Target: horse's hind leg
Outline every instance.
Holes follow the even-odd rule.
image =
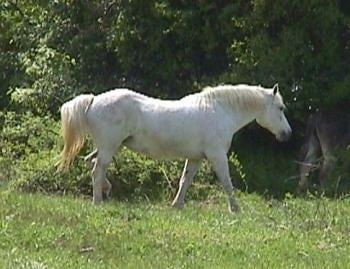
[[[94,151],[90,153],[86,156],[85,155],[84,160],[89,167],[92,168],[94,167],[96,160],[96,159],[98,152],[96,148]]]
[[[310,175],[310,173],[314,168],[315,167],[314,158],[311,159],[305,159],[301,165],[300,163],[300,179],[298,185],[297,192],[300,194],[304,192],[308,189],[308,179]]]
[[[110,194],[112,186],[108,179],[106,178],[108,177],[105,177],[103,182],[102,185],[102,191],[105,195],[105,197],[106,199],[110,198]]]
[[[187,191],[193,180],[193,179],[199,168],[201,161],[195,160],[197,161],[189,160],[187,159],[185,164],[181,178],[180,177],[179,188],[177,194],[172,203],[172,206],[180,209],[184,206],[185,198]]]
[[[97,160],[98,151],[96,148],[95,150],[86,156],[85,155],[84,160],[90,168],[94,168],[96,164]],[[105,195],[106,198],[109,198],[112,185],[111,184],[105,176],[102,182],[102,191]]]
[[[226,153],[219,153],[217,154],[211,155],[207,155],[208,160],[212,163],[213,168],[216,174],[222,185],[228,196],[229,207],[229,211],[232,212],[236,212],[240,211],[239,205],[238,204],[234,196],[234,189],[231,180],[230,176],[229,171],[228,161]]]
[[[107,180],[106,175],[107,170],[108,166],[112,160],[113,154],[113,153],[109,151],[99,150],[98,153],[92,172],[93,182],[93,202],[94,204],[98,204],[102,202],[103,198],[103,194],[104,192],[108,198],[111,189],[111,185],[109,181]]]

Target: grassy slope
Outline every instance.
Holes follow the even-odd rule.
[[[29,194],[2,189],[0,195],[0,268],[350,268],[350,200],[332,201],[324,199],[316,200],[286,199],[282,201],[266,201],[255,195],[238,194],[244,212],[237,215],[228,215],[223,196],[208,205],[190,200],[183,211],[173,210],[164,203],[155,204],[145,203],[123,203],[111,201],[100,207],[93,207],[89,200],[67,197],[47,196],[40,194]]]

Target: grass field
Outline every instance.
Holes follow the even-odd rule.
[[[189,201],[183,211],[173,209],[165,202],[121,202],[113,200],[99,207],[93,206],[89,199],[39,194],[29,194],[2,188],[0,195],[0,234],[0,268],[343,268],[350,268],[350,199],[332,200],[324,198],[297,199],[288,197],[280,201],[264,199],[257,195],[241,193],[237,194],[242,207],[242,213],[235,215],[228,214],[224,197],[214,197],[209,202]]]

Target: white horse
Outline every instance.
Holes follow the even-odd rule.
[[[165,158],[187,158],[179,184],[179,188],[172,205],[178,208],[183,208],[186,193],[200,165],[201,161],[205,158],[210,161],[216,174],[228,196],[229,208],[231,212],[240,210],[234,196],[234,191],[229,172],[227,154],[230,147],[233,134],[253,120],[274,134],[279,141],[287,140],[290,136],[292,131],[284,113],[285,106],[276,84],[272,89],[267,89],[260,86],[238,85],[225,85],[214,87],[207,87],[201,92],[189,95],[175,101],[155,99],[127,89],[116,89],[97,95],[81,95],[64,104],[61,109],[62,130],[64,141],[64,147],[61,154],[60,167],[67,170],[83,145],[86,132],[91,135],[98,149],[85,158],[93,161],[94,166],[92,171],[93,185],[93,202],[97,204],[103,201],[103,194],[109,195],[111,185],[106,177],[106,170],[111,161],[113,156],[122,145],[132,150],[152,157]]]

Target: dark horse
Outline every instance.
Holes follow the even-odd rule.
[[[306,130],[305,141],[301,149],[300,178],[298,189],[299,193],[305,191],[308,187],[308,177],[313,169],[314,170],[319,169],[319,174],[318,178],[321,189],[324,189],[326,180],[335,164],[337,155],[337,150],[345,149],[350,143],[350,112],[324,111],[310,115],[309,117]]]

